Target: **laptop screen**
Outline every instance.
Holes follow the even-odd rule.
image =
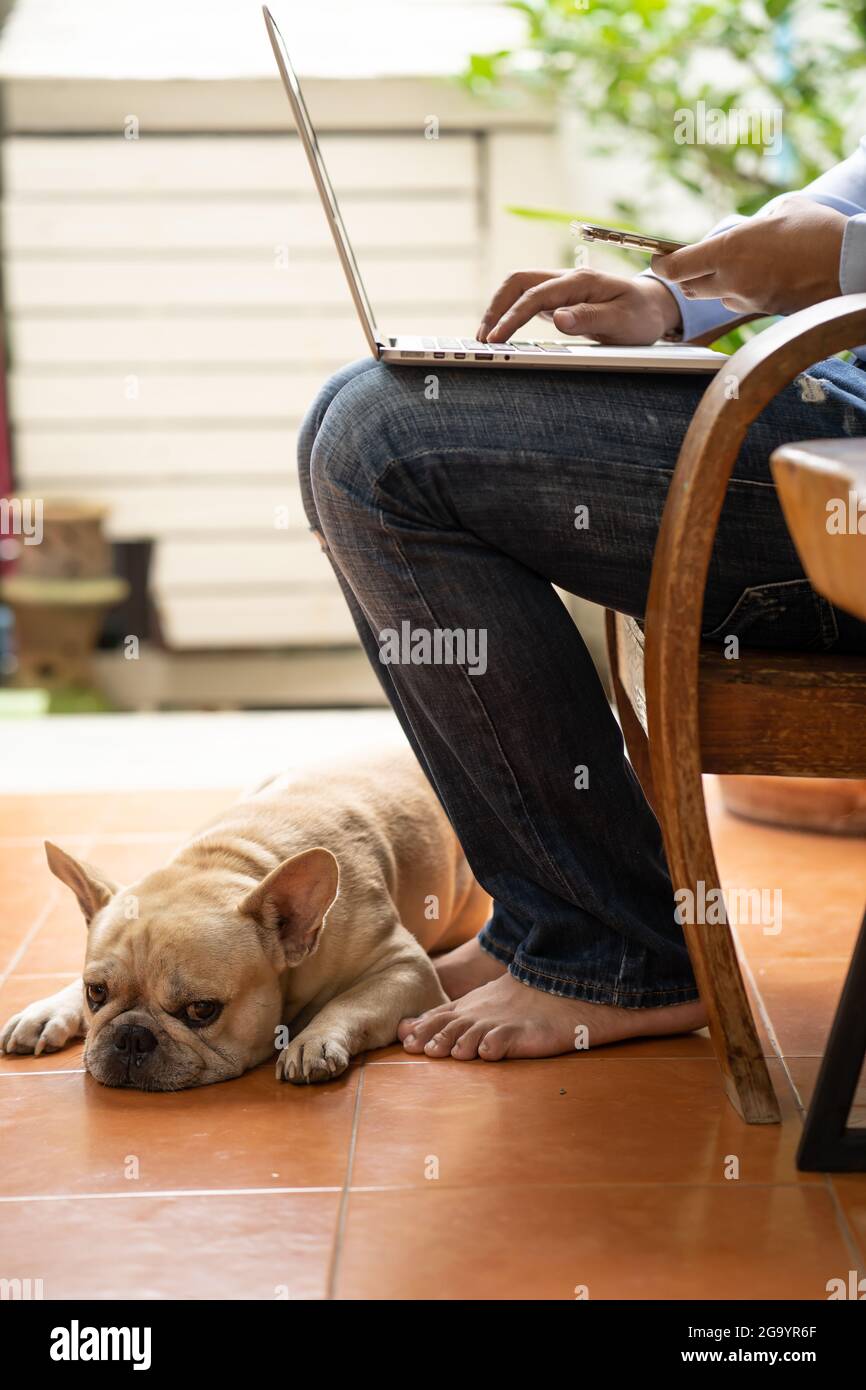
[[[373,313],[318,143],[317,137],[304,100],[298,80],[281,34],[267,7],[262,7],[275,56],[292,109],[300,138],[305,149],[319,194],[326,212],[340,259],[371,350],[377,356],[378,334]]]

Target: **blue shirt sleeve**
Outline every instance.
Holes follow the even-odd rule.
[[[848,294],[866,291],[866,212],[850,216],[843,239],[840,267],[840,287],[843,294]]]

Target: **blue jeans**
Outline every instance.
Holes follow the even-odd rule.
[[[676,1004],[698,997],[656,820],[625,756],[621,734],[582,638],[552,585],[639,619],[644,613],[655,541],[678,448],[707,381],[689,376],[392,368],[366,359],[342,370],[325,385],[303,424],[299,446],[301,485],[310,526],[322,537],[371,663],[494,908],[479,942],[519,980],[550,993],[629,1008]],[[811,391],[793,385],[776,399],[752,427],[729,488],[709,574],[704,611],[704,636],[765,646],[866,651],[866,629],[812,591],[787,532],[767,464],[771,449],[788,440],[866,432],[866,372],[836,361],[811,369]]]

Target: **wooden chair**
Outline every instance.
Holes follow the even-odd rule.
[[[695,890],[702,881],[707,895],[720,887],[708,826],[702,781],[703,772],[831,777],[866,777],[866,659],[815,653],[769,653],[741,648],[737,661],[701,643],[702,610],[709,562],[728,482],[748,427],[775,395],[810,365],[838,351],[866,341],[866,293],[829,300],[776,323],[742,347],[708,386],[684,439],[667,499],[655,552],[644,629],[622,614],[607,613],[607,634],[614,692],[631,761],[660,822],[674,886]],[[776,1123],[781,1115],[754,1024],[729,926],[694,922],[684,930],[727,1095],[747,1123]]]
[[[866,440],[846,438],[785,445],[772,453],[771,465],[785,517],[805,570],[815,589],[838,607],[866,622],[866,491]],[[866,1129],[849,1124],[866,1051],[866,919],[864,915],[812,1097],[798,1151],[798,1167],[805,1170],[862,1171],[866,1168]]]

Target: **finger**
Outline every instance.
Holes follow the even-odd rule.
[[[723,307],[734,312],[742,314],[749,314],[760,312],[761,308],[760,304],[751,299],[740,296],[732,295],[728,295],[719,298]]]
[[[678,286],[681,293],[688,299],[714,299],[721,298],[727,279],[718,273],[711,273],[680,282]]]
[[[588,302],[570,305],[556,310],[553,315],[554,324],[559,331],[571,335],[579,335],[591,338],[601,342],[610,342],[622,339],[623,329],[623,319],[622,308],[612,301],[598,303]]]
[[[483,314],[476,337],[481,341],[485,341],[488,329],[499,321],[502,316],[526,290],[547,280],[561,277],[562,271],[518,271],[508,276],[496,292]]]
[[[655,274],[674,283],[679,283],[715,272],[718,268],[722,252],[723,239],[721,235],[665,255],[654,255],[651,260],[651,268]]]
[[[526,290],[488,331],[488,342],[506,341],[516,331],[544,309],[555,310],[581,300],[592,298],[598,291],[592,272],[566,273]]]

